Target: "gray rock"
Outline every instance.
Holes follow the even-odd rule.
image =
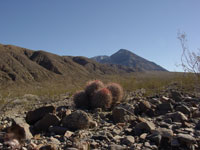
[[[40,147],[39,150],[57,150],[57,146],[53,144],[49,144],[51,145],[45,145]]]
[[[173,135],[173,131],[171,129],[161,128],[156,128],[156,129],[151,131],[151,133],[156,134],[160,134],[162,137],[172,139]]]
[[[120,123],[129,122],[135,119],[134,114],[134,112],[132,111],[129,110],[134,108],[130,105],[128,107],[130,107],[128,110],[127,107],[127,105],[123,106],[123,105],[120,106],[118,106],[113,109],[112,113],[113,121],[116,123]]]
[[[123,138],[121,143],[126,145],[129,146],[133,145],[135,142],[135,138],[132,136],[125,136],[127,137]]]
[[[170,112],[174,109],[173,108],[172,104],[168,102],[164,102],[164,103],[158,105],[157,108],[159,110],[160,114],[164,114],[168,112]]]
[[[90,127],[91,119],[86,112],[85,112],[81,110],[76,110],[78,111],[73,112],[69,115],[63,118],[62,122],[63,126],[71,130],[76,130],[89,128]]]
[[[173,90],[172,89],[171,94],[172,99],[176,101],[177,102],[181,101],[182,99],[182,95],[177,91]]]
[[[144,101],[144,100],[139,103],[139,108],[141,112],[145,112],[149,109],[151,108],[151,104],[147,101]]]
[[[141,133],[152,132],[150,131],[155,130],[155,124],[149,121],[145,121],[147,122],[142,122],[137,124],[135,127],[135,134],[138,135],[143,134]]]
[[[120,145],[114,144],[113,144],[109,146],[109,150],[125,150],[126,148]]]
[[[179,112],[174,112],[176,113],[168,113],[166,116],[171,118],[173,122],[181,122],[189,120],[188,119],[183,113]]]
[[[188,115],[189,117],[191,113],[189,107],[188,107],[185,105],[182,105],[178,106],[174,109],[177,111],[182,112],[182,113]]]
[[[161,145],[160,144],[162,137],[160,134],[152,134],[150,135],[146,138],[153,142],[157,145]]]
[[[24,118],[12,118],[14,122],[13,123],[11,128],[14,128],[12,129],[16,128],[16,130],[22,130],[20,131],[24,130],[24,135],[25,137],[23,138],[27,139],[31,139],[33,137],[32,134],[29,129],[30,129],[30,126],[25,122]],[[23,135],[22,132],[21,135]]]
[[[177,134],[177,138],[180,142],[189,143],[187,144],[192,144],[196,143],[196,139],[190,135],[188,134],[184,134],[181,133]]]

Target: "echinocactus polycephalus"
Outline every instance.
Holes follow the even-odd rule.
[[[104,85],[102,81],[98,80],[93,80],[88,82],[87,83],[87,84],[85,88],[85,90],[86,94],[90,97],[92,97],[96,91],[104,87]]]
[[[77,108],[86,108],[86,110],[89,106],[89,100],[87,94],[86,95],[85,91],[78,91],[80,92],[76,92],[73,96],[73,100]]]
[[[123,89],[119,84],[115,83],[111,83],[107,85],[106,88],[111,92],[112,96],[112,106],[113,106],[120,102],[121,100],[122,102],[123,94]]]
[[[111,107],[112,101],[112,95],[110,91],[106,88],[103,88],[101,89],[94,93],[94,94],[91,100],[91,106],[94,110],[94,108],[98,108],[107,109]]]

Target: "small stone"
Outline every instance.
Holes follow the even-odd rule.
[[[140,135],[140,139],[145,140],[147,136],[147,133],[144,133]]]
[[[160,145],[160,144],[162,137],[160,134],[152,134],[147,137],[150,141],[151,141],[155,143],[156,145]]]
[[[75,132],[67,131],[66,131],[64,135],[67,139],[68,138],[71,137],[74,133]]]
[[[126,136],[126,137],[122,139],[122,144],[124,144],[128,146],[130,146],[134,144],[135,142],[135,138],[132,136]]]
[[[141,135],[139,134],[150,132],[155,129],[155,127],[154,123],[153,123],[149,121],[145,121],[147,122],[142,122],[137,124],[135,127],[135,134],[137,135]]]
[[[57,150],[57,147],[55,145],[51,144],[52,145],[45,145],[40,147],[39,150]]]
[[[173,135],[173,131],[170,129],[162,128],[158,128],[156,129],[151,131],[151,133],[156,134],[160,134],[162,137],[172,139]]]
[[[151,104],[147,101],[144,101],[144,100],[139,103],[139,108],[141,112],[145,112],[149,109],[151,108]]]
[[[187,121],[188,119],[183,113],[179,112],[174,112],[176,113],[168,113],[166,116],[171,118],[173,121],[174,122],[181,122],[182,124],[183,121]]]
[[[151,147],[150,143],[149,142],[145,142],[144,145],[147,147]]]
[[[177,91],[173,90],[172,89],[171,94],[172,99],[176,101],[176,102],[180,102],[182,99],[182,95]]]
[[[164,102],[164,103],[158,105],[157,108],[158,109],[160,114],[164,114],[168,112],[170,112],[174,109],[173,108],[172,104],[168,102]]]
[[[113,144],[109,146],[109,150],[125,150],[126,148],[120,145],[114,144]]]
[[[181,142],[184,142],[190,144],[194,144],[196,141],[196,139],[190,135],[188,134],[184,134],[180,133],[177,135],[177,139]]]
[[[179,105],[181,106],[178,106],[174,109],[177,111],[182,112],[182,113],[187,115],[190,116],[190,110],[187,106],[183,105]]]

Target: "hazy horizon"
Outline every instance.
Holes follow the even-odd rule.
[[[28,1],[23,0],[17,1],[6,0],[0,2],[0,16],[2,19],[0,31],[1,32],[0,43],[5,44],[9,44],[23,47],[34,50],[43,50],[60,55],[84,56],[91,57],[101,55],[107,55],[109,56],[121,49],[127,49],[138,55],[163,67],[170,71],[182,71],[182,68],[175,65],[180,63],[181,52],[182,52],[180,44],[177,38],[177,33],[179,30],[185,32],[187,35],[189,48],[192,50],[199,48],[200,34],[200,22],[197,15],[200,14],[200,1],[196,0],[189,1],[185,0],[175,0],[162,1],[157,0],[151,1],[137,1],[129,0],[125,1],[119,0],[112,0],[108,1],[104,0],[100,1],[87,0],[83,1],[79,0],[71,0],[67,1],[63,0],[58,1],[48,0],[38,1],[40,0]]]

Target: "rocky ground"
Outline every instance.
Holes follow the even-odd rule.
[[[188,94],[175,90],[167,90],[152,97],[144,97],[141,92],[133,92],[128,94],[125,99],[124,102],[114,107],[112,110],[104,111],[100,109],[90,110],[77,110],[74,106],[71,97],[67,95],[63,95],[59,101],[49,101],[44,103],[40,102],[37,96],[29,95],[23,99],[27,104],[27,98],[37,100],[37,105],[34,103],[27,107],[32,109],[28,111],[25,110],[23,104],[19,104],[16,99],[15,105],[9,106],[1,113],[0,122],[0,149],[5,150],[9,149],[13,150],[17,149],[28,150],[87,150],[91,149],[102,150],[159,150],[196,150],[200,149],[200,123],[199,119],[200,115],[199,105],[200,99],[192,94]]]

